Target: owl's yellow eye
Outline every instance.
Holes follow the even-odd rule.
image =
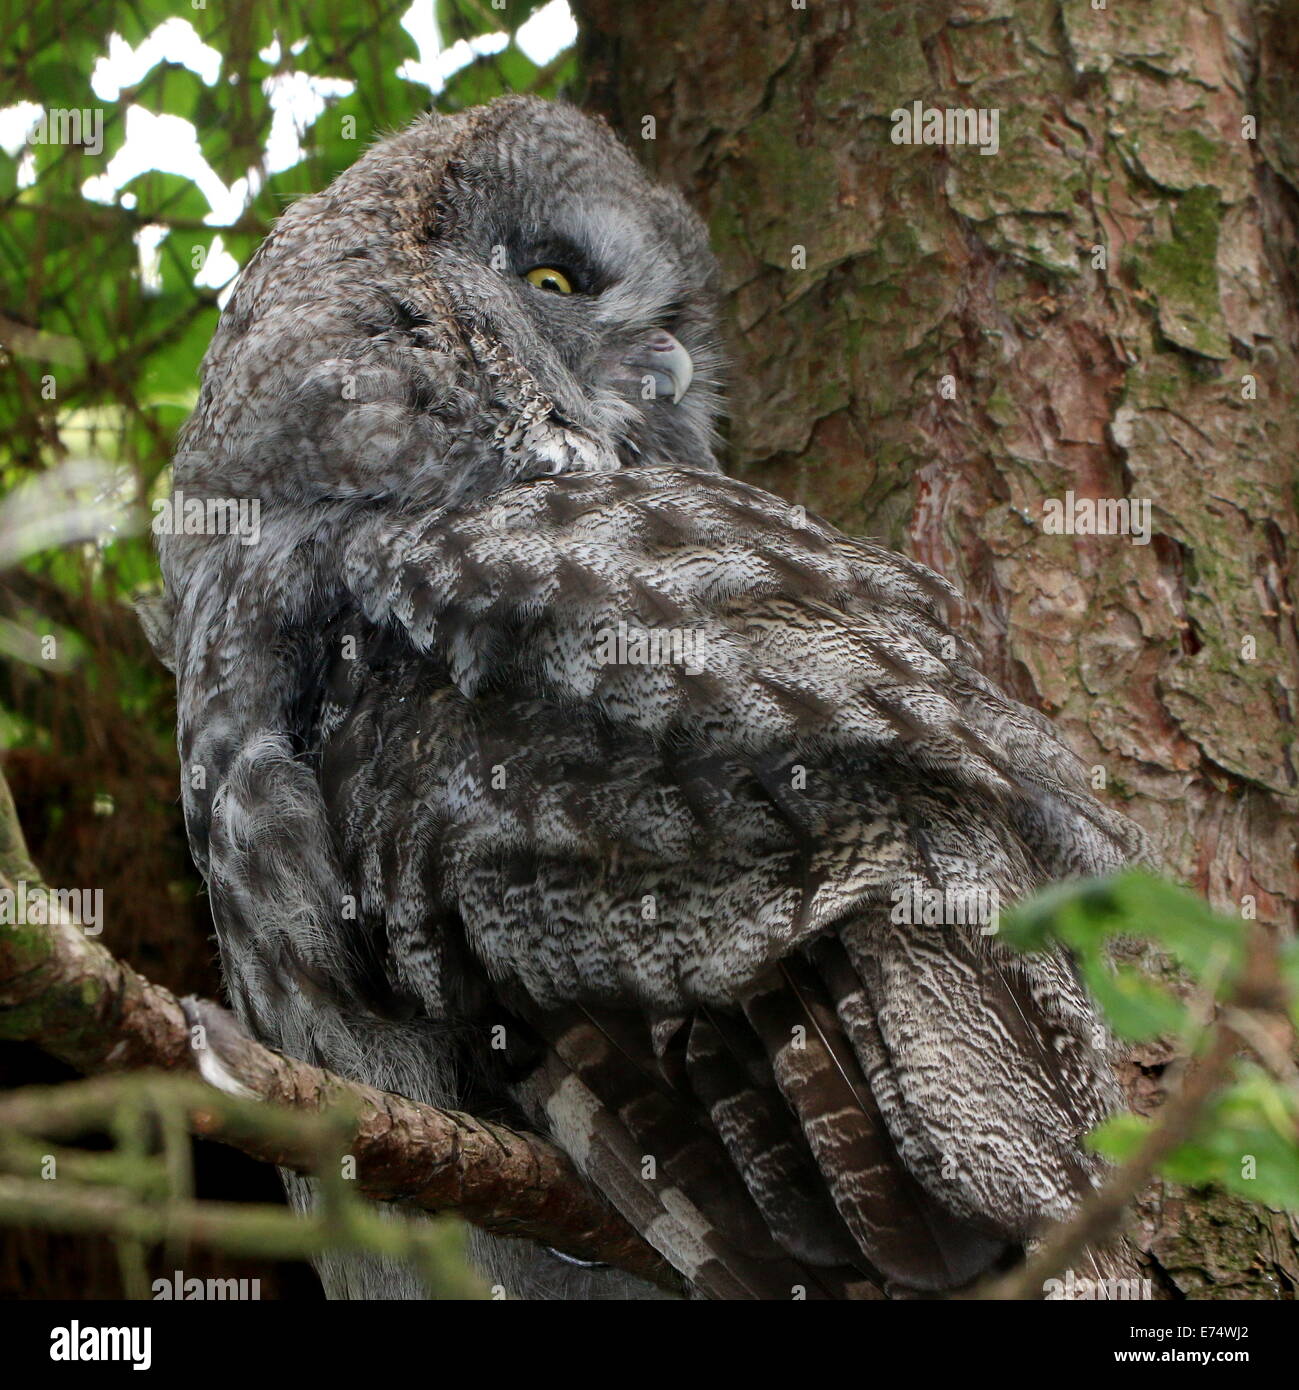
[[[567,276],[561,271],[553,267],[538,266],[527,271],[524,278],[530,283],[540,289],[565,295],[573,293],[573,285]]]

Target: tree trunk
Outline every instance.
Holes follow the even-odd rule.
[[[729,470],[823,514],[848,531],[881,537],[953,578],[971,599],[967,628],[1008,690],[1053,716],[1093,772],[1094,786],[1151,831],[1164,870],[1223,906],[1290,932],[1295,912],[1296,676],[1296,224],[1299,220],[1299,42],[1278,8],[1215,0],[1194,6],[1102,0],[879,3],[875,0],[766,0],[761,4],[579,0],[587,96],[707,216],[724,272],[733,360]],[[1167,1292],[1193,1297],[1288,1297],[1299,1283],[1299,1248],[1290,1218],[1223,1197],[1162,1187],[1143,1204],[1134,1235]],[[999,149],[894,142],[895,111],[923,107],[995,110]],[[1050,534],[1048,501],[1091,498],[1150,503],[1148,544],[1137,534]],[[1140,1048],[1127,1078],[1138,1109],[1156,1104],[1168,1050]]]

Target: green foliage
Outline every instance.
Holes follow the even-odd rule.
[[[1218,1016],[1243,1032],[1245,1042],[1273,1037],[1263,1065],[1241,1056],[1229,1080],[1206,1104],[1194,1133],[1161,1167],[1162,1176],[1190,1186],[1217,1184],[1238,1195],[1269,1206],[1299,1210],[1299,1076],[1292,1059],[1293,1047],[1275,1039],[1276,1024],[1286,1022],[1277,1010],[1261,1010],[1255,1001],[1238,997],[1248,958],[1265,943],[1251,923],[1216,913],[1198,896],[1142,873],[1131,872],[1111,879],[1061,885],[1015,907],[1002,921],[1003,936],[1019,949],[1036,950],[1058,942],[1069,947],[1087,984],[1119,1037],[1134,1042],[1172,1036],[1180,1053],[1194,1056]],[[1127,1113],[1108,1122],[1093,1137],[1097,1149],[1120,1163],[1136,1153],[1153,1122]],[[1180,989],[1113,959],[1116,942],[1148,941],[1179,967]],[[1291,1025],[1299,1025],[1299,942],[1277,944],[1272,960]]]

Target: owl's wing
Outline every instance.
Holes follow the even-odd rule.
[[[1139,832],[1089,796],[1080,767],[1047,722],[993,688],[941,616],[954,592],[922,565],[829,528],[763,492],[714,474],[649,469],[533,480],[465,510],[358,529],[347,554],[347,583],[368,624],[428,667],[401,715],[347,715],[349,798],[399,797],[408,823],[384,868],[407,907],[387,929],[406,959],[438,950],[429,921],[452,912],[499,998],[546,1045],[516,1079],[517,1093],[601,1188],[704,1293],[771,1297],[959,1287],[1048,1219],[1065,1215],[1094,1177],[1077,1139],[1112,1107],[1104,1032],[1063,957],[1014,957],[983,929],[974,907],[1009,900],[1049,877],[1107,870],[1142,852]],[[943,896],[939,920],[909,908],[908,886]],[[437,987],[407,966],[406,988]]]

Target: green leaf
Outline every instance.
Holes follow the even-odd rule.
[[[192,179],[176,174],[154,170],[143,173],[128,181],[124,188],[135,194],[138,201],[135,213],[138,218],[165,224],[170,221],[201,222],[211,210],[208,200]]]
[[[138,95],[129,91],[123,93],[123,99],[134,100],[141,106],[156,113],[174,115],[198,124],[200,109],[206,97],[210,101],[209,90],[197,74],[182,66],[169,62],[163,62],[146,75],[139,87]]]
[[[50,109],[80,109],[100,105],[89,88],[89,73],[79,67],[59,48],[37,59],[24,73],[23,91],[33,100]]]
[[[1217,914],[1199,896],[1137,870],[1113,877],[1060,884],[1015,907],[1002,918],[1004,939],[1021,950],[1040,950],[1056,940],[1083,954],[1096,951],[1114,936],[1142,937],[1156,942],[1194,976],[1224,993],[1238,975],[1244,961],[1246,936],[1243,922]]]

